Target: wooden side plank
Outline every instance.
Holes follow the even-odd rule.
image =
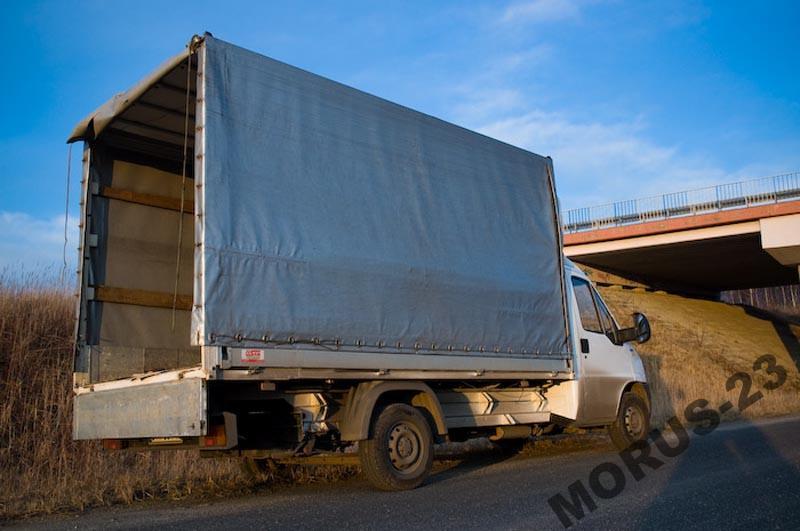
[[[179,212],[181,211],[181,202],[180,198],[175,198],[150,194],[135,192],[127,190],[105,186],[101,188],[100,195],[103,197],[154,207],[172,210]],[[194,202],[189,198],[185,198],[183,208],[183,212],[189,214],[194,213]]]
[[[94,289],[94,299],[103,302],[107,302],[161,308],[167,308],[171,309],[173,305],[173,294],[169,293],[105,286],[96,286]],[[176,309],[188,311],[192,309],[192,296],[178,294],[176,304]]]

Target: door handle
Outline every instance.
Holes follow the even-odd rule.
[[[586,354],[590,353],[589,343],[588,339],[582,338],[580,340],[580,347],[581,353]]]

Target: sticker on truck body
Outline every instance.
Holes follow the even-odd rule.
[[[266,360],[265,359],[264,351],[260,349],[247,349],[242,351],[241,357],[241,361],[247,363],[251,363],[258,362]]]

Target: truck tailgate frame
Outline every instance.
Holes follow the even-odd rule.
[[[206,374],[202,369],[190,369],[151,374],[136,378],[114,381],[78,388],[74,399],[73,410],[74,414],[73,437],[77,440],[139,438],[157,438],[168,434],[175,437],[197,437],[207,434],[207,407]]]

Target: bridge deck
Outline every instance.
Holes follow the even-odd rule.
[[[569,211],[564,214],[564,254],[580,263],[652,286],[680,291],[710,293],[724,290],[773,286],[797,283],[799,269],[780,264],[776,257],[786,264],[781,255],[764,243],[764,220],[792,220],[780,233],[789,246],[777,249],[787,255],[798,255],[800,249],[800,203],[800,172],[765,179],[729,184],[698,190]],[[704,200],[710,196],[716,197],[716,201]]]

